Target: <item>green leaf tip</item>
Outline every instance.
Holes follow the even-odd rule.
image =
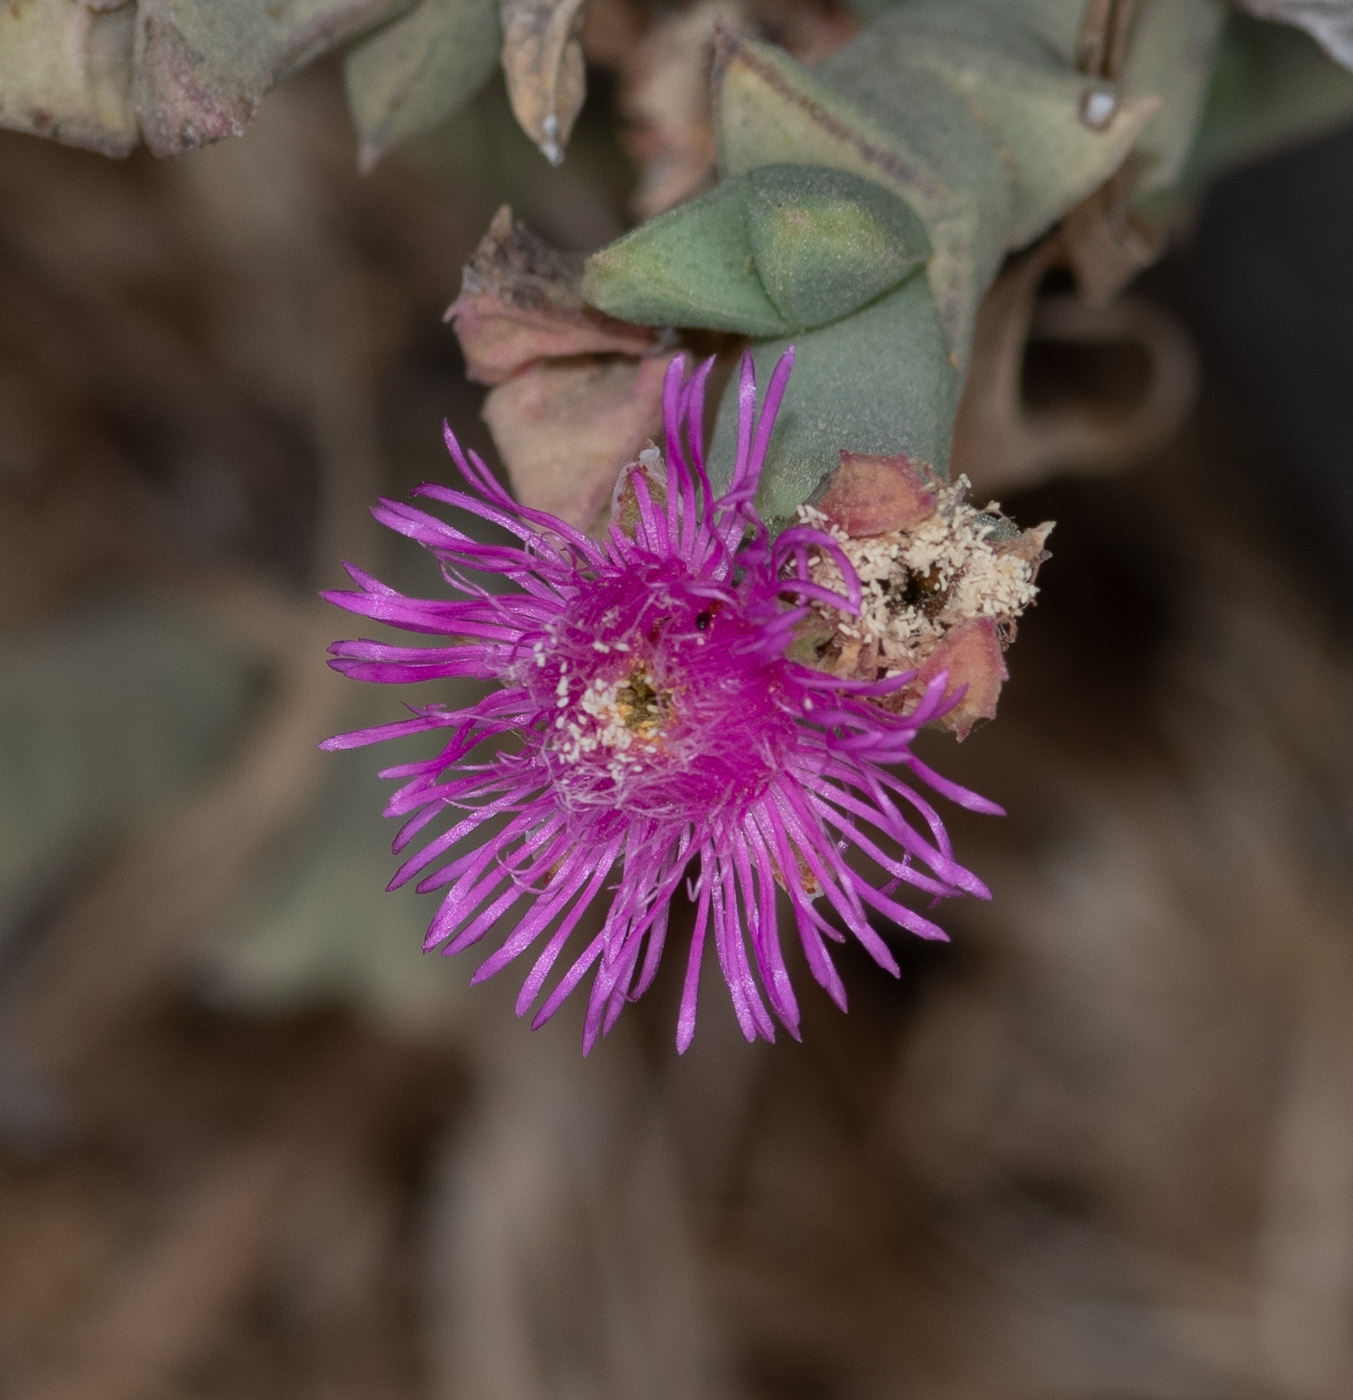
[[[609,314],[639,324],[698,327],[764,336],[784,333],[788,328],[764,290],[754,268],[747,231],[745,182],[724,182],[702,198],[676,208],[648,222],[588,259],[583,280],[583,299]]]
[[[483,87],[497,67],[503,42],[497,0],[420,0],[413,8],[379,29],[349,50],[344,62],[344,83],[349,109],[358,134],[361,170],[369,172],[392,147],[437,127],[466,105]]]

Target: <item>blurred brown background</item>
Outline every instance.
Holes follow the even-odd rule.
[[[985,483],[1023,523],[1059,520],[1039,607],[1022,626],[1000,719],[962,745],[927,735],[937,766],[1006,804],[1007,820],[956,820],[955,844],[996,893],[992,905],[946,908],[952,946],[907,945],[901,984],[848,957],[849,1017],[806,987],[805,1044],[745,1047],[718,985],[706,987],[694,1049],[680,1061],[671,1047],[677,984],[668,974],[585,1063],[575,1009],[535,1036],[511,1017],[512,985],[466,986],[473,966],[417,952],[432,900],[382,891],[392,868],[374,754],[318,755],[321,737],[390,713],[394,698],[332,677],[322,651],[348,624],[314,598],[346,556],[407,587],[436,577],[366,517],[373,497],[446,475],[439,420],[490,450],[453,336],[440,322],[466,259],[501,201],[557,246],[586,251],[617,235],[647,197],[616,134],[617,84],[601,69],[564,165],[551,170],[513,123],[498,85],[447,128],[359,179],[334,69],[323,65],[271,95],[246,136],[161,164],[140,153],[121,163],[0,132],[0,1393],[15,1400],[358,1398],[840,1400],[1232,1400],[1353,1395],[1353,671],[1346,640],[1353,574],[1353,137],[1339,136],[1226,181],[1174,256],[1136,291],[1201,348],[1202,393],[1182,430],[1115,471]],[[1074,399],[1111,425],[1142,391],[1132,347],[1072,348],[1035,333],[1020,382],[1032,408]]]

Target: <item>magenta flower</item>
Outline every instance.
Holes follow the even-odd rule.
[[[851,933],[882,967],[899,974],[893,954],[870,922],[870,911],[925,938],[945,938],[942,929],[895,897],[904,884],[935,898],[988,891],[956,861],[940,818],[911,778],[978,812],[1001,809],[935,774],[910,751],[916,731],[956,702],[938,675],[910,714],[896,715],[870,701],[905,685],[914,672],[871,683],[833,678],[786,656],[811,601],[857,610],[860,585],[831,537],[800,525],[771,538],[753,501],[793,356],[790,350],[774,370],[758,423],[750,356],[742,364],[738,452],[728,492],[714,496],[699,446],[708,363],[687,380],[677,360],[665,380],[666,472],[654,452],[626,470],[632,532],[613,524],[601,544],[553,516],[517,505],[474,453],[465,454],[448,427],[446,443],[471,492],[424,484],[416,494],[468,510],[515,536],[521,545],[482,543],[416,508],[383,500],[375,517],[434,553],[458,599],[409,599],[349,565],[358,591],[325,594],[348,611],[445,640],[424,648],[358,640],[333,644],[334,668],[357,679],[399,683],[463,676],[500,683],[488,697],[466,708],[411,707],[413,718],[328,740],[335,750],[429,730],[450,731],[438,756],[385,771],[403,781],[386,813],[408,818],[393,844],[399,853],[440,818],[446,825],[399,868],[391,889],[419,876],[418,890],[446,890],[424,944],[453,954],[504,928],[507,936],[474,974],[478,982],[538,948],[516,1004],[520,1016],[535,1006],[583,915],[599,898],[607,905],[602,928],[572,957],[530,1022],[543,1024],[584,977],[592,976],[583,1037],[584,1052],[653,981],[668,932],[670,901],[689,871],[694,918],[676,1034],[679,1051],[692,1040],[701,962],[710,933],[743,1035],[773,1039],[775,1018],[797,1039],[799,1012],[781,945],[776,889],[785,893],[809,970],[843,1010],[847,999],[827,946]],[[812,558],[833,556],[849,593],[843,599],[810,580]],[[500,576],[508,591],[488,591],[464,572]]]

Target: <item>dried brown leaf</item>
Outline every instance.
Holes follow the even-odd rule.
[[[518,498],[529,507],[548,511],[581,528],[586,528],[607,505],[620,468],[633,459],[661,426],[663,378],[670,356],[636,360],[617,358],[545,362],[496,387],[488,396],[483,411]]]
[[[641,355],[656,342],[656,331],[612,318],[583,303],[581,296],[581,263],[553,249],[512,217],[509,206],[501,207],[464,272],[461,293],[444,314],[453,323],[466,358],[468,377],[480,383],[499,384],[540,358],[603,353]]]
[[[1105,307],[1121,293],[1138,273],[1156,261],[1165,252],[1166,240],[1162,232],[1129,214],[1128,201],[1134,187],[1134,172],[1126,167],[1098,190],[1072,208],[1064,218],[1061,231],[1061,247],[1085,302],[1093,307]]]
[[[651,218],[690,197],[712,176],[716,158],[711,87],[711,73],[716,29],[732,30],[765,37],[807,64],[818,61],[849,40],[860,28],[859,19],[844,8],[817,0],[700,0],[695,4],[666,15],[623,54],[621,104],[630,127],[625,144],[641,170],[633,205],[640,218]],[[583,42],[592,57],[586,33]]]
[[[1036,581],[1038,569],[1052,556],[1045,546],[1054,526],[1054,522],[1045,522],[1037,526],[1024,530],[1013,539],[997,543],[994,547],[998,554],[1016,557],[1029,563],[1033,571],[1033,580]]]
[[[580,40],[588,64],[615,69],[621,66],[642,40],[649,27],[652,17],[640,0],[589,0],[585,7]]]
[[[1049,268],[1067,264],[1066,236],[1061,229],[1010,263],[985,296],[977,319],[971,362],[957,416],[951,458],[952,471],[968,476],[978,491],[993,492],[1027,488],[1061,472],[1103,474],[1123,469],[1159,450],[1179,430],[1192,402],[1197,372],[1194,352],[1186,330],[1164,306],[1130,297],[1102,306],[1071,296],[1039,297],[1039,288]],[[1126,405],[1120,395],[1070,395],[1053,403],[1028,404],[1024,394],[1025,351],[1029,341],[1140,347],[1151,367],[1146,385]]]
[[[560,164],[570,132],[585,98],[584,58],[579,39],[582,22],[582,0],[502,0],[501,13],[504,38],[502,60],[513,112],[522,127],[552,164]]]
[[[752,26],[757,34],[784,49],[801,62],[810,65],[828,56],[855,36],[865,22],[852,6],[835,3],[831,0],[750,0]]]

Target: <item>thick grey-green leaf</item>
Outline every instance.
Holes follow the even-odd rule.
[[[1273,153],[1287,145],[1315,137],[1353,119],[1353,74],[1332,60],[1307,34],[1286,25],[1267,23],[1237,13],[1227,24],[1220,41],[1196,136],[1178,185],[1192,194],[1229,167]]]
[[[932,75],[917,71],[901,85],[870,49],[866,32],[811,72],[775,47],[743,40],[727,40],[718,65],[717,115],[720,167],[728,175],[740,174],[765,164],[804,162],[846,170],[895,190],[922,219],[934,250],[925,270],[957,363],[965,361],[978,301],[1003,257],[1011,196],[1010,177],[994,139],[974,121],[968,106]]]
[[[155,155],[171,155],[227,136],[241,134],[266,90],[282,77],[340,43],[405,10],[412,0],[138,0],[136,16],[134,101],[146,143]]]
[[[780,411],[758,502],[767,518],[790,518],[837,462],[840,449],[869,453],[905,452],[947,473],[949,446],[957,400],[958,378],[949,362],[946,338],[924,278],[914,277],[886,296],[847,318],[793,337],[796,355],[790,390]],[[720,404],[711,454],[711,470],[717,482],[727,483],[736,451],[737,396],[729,393]],[[758,385],[764,386],[789,339],[762,341],[753,346]]]
[[[724,35],[716,55],[716,115],[720,169],[728,184],[771,166],[827,166],[876,183],[898,195],[923,222],[932,248],[925,275],[852,316],[831,317],[850,303],[822,277],[794,279],[814,295],[811,306],[793,306],[768,271],[772,261],[763,248],[752,249],[762,288],[787,324],[824,328],[795,334],[802,360],[785,398],[785,422],[767,465],[766,509],[786,515],[833,465],[839,449],[921,454],[942,468],[947,458],[955,391],[968,357],[977,309],[1006,252],[1031,241],[1116,172],[1134,150],[1149,179],[1172,172],[1197,109],[1198,69],[1208,62],[1219,0],[1140,0],[1134,13],[1144,46],[1118,87],[1097,74],[1111,71],[1118,58],[1086,56],[1084,0],[907,0],[889,8],[851,42],[810,70],[770,45]],[[689,278],[702,262],[694,222],[684,256]],[[734,396],[727,392],[719,414],[721,441],[728,448]],[[636,254],[625,272],[632,286],[640,286],[650,266]],[[784,240],[813,269],[812,239]],[[734,324],[682,319],[670,305],[666,318],[676,324]],[[893,324],[884,310],[906,304],[911,313]],[[915,297],[924,284],[932,301],[923,317]],[[758,363],[768,373],[771,350],[763,345]],[[927,333],[937,323],[946,333],[938,345]],[[1175,103],[1167,119],[1160,119],[1164,97]],[[1157,80],[1171,91],[1149,91]]]
[[[760,284],[786,324],[796,330],[826,324],[866,304],[922,267],[931,252],[924,225],[900,197],[875,182],[831,168],[800,165],[771,165],[756,168],[747,175],[747,235]]]
[[[1084,24],[1090,7],[1086,0],[995,0],[1008,23],[1019,27],[1042,43],[1068,67],[1076,67]]]
[[[609,314],[639,324],[692,326],[761,335],[782,333],[789,328],[767,296],[755,272],[747,230],[747,182],[728,179],[702,198],[678,207],[642,225],[588,259],[583,286],[584,299]]]
[[[29,632],[0,636],[0,940],[45,903],[60,897],[66,882],[85,878],[81,861],[101,855],[122,833],[205,780],[227,753],[247,714],[259,682],[246,661],[223,647],[218,637],[186,619],[148,606],[125,606]]]
[[[132,68],[135,10],[133,0],[110,4],[91,0],[22,0],[0,6],[0,125],[119,157],[127,155],[138,141],[138,129],[132,101]]]
[[[977,122],[990,125],[1013,174],[1013,203],[1005,246],[1021,247],[1047,229],[1065,210],[1105,181],[1120,165],[1161,100],[1151,95],[1121,96],[1109,82],[1088,78],[1065,63],[1034,34],[1018,26],[1003,6],[936,0],[913,0],[878,21],[852,47],[852,73],[857,73],[864,59],[873,74],[887,73],[895,91],[907,93],[915,69],[931,73],[968,103]],[[1186,15],[1214,7],[1206,0],[1152,0],[1181,8]],[[845,61],[835,57],[822,66],[827,81],[845,68]],[[1084,114],[1098,102],[1107,116],[1092,123]]]
[[[358,133],[362,168],[369,169],[396,144],[436,128],[467,104],[487,81],[498,64],[503,40],[497,0],[421,0],[411,11],[355,46],[345,59],[344,78],[349,108]]]
[[[1177,181],[1193,143],[1217,44],[1228,10],[1223,0],[1140,0],[1122,79],[1123,92],[1135,95],[1157,94],[1166,98],[1162,108],[1149,119],[1134,147],[1135,192],[1140,199]]]
[[[700,327],[763,336],[805,329],[850,314],[921,268],[930,249],[923,225],[897,195],[874,182],[829,167],[773,164],[724,181],[706,196],[659,216],[589,259],[583,287],[585,300],[617,317],[642,324]]]

